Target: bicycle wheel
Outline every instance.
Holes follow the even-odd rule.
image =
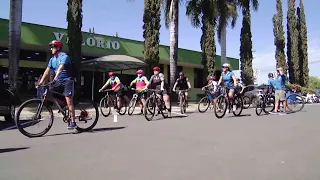
[[[239,96],[235,96],[233,100],[233,105],[237,106],[236,107],[236,109],[237,110],[233,111],[234,116],[240,116],[242,112],[243,108],[243,102],[241,97]]]
[[[76,104],[74,108],[75,108],[75,118],[77,125],[77,131],[82,132],[90,131],[90,130],[94,128],[98,121],[99,117],[99,113],[97,105],[94,102],[90,101],[81,101]]]
[[[38,137],[42,136],[48,132],[51,128],[53,123],[54,117],[51,107],[45,101],[43,104],[41,99],[30,99],[21,104],[17,111],[15,119],[16,125],[18,130],[24,135],[31,138],[34,137]],[[34,125],[39,126],[45,119],[48,119],[48,123],[43,130],[41,130],[37,132],[32,133],[27,130],[28,129]],[[34,107],[34,110],[30,109]],[[46,116],[48,118],[42,118]],[[44,111],[47,110],[46,112]]]
[[[137,99],[136,97],[133,97],[130,102],[129,104],[128,111],[128,115],[130,115],[130,117],[133,113],[136,105]]]
[[[263,111],[267,114],[272,113],[270,112],[274,111],[275,107],[275,97],[273,96],[268,96],[264,98],[264,104],[263,102],[264,108],[263,106]]]
[[[157,106],[155,101],[155,97],[150,97],[148,98],[147,98],[144,108],[144,115],[147,121],[151,121],[155,115],[156,109]]]
[[[250,102],[250,98],[247,96],[243,96],[243,107],[244,109],[248,109],[250,107],[251,103]]]
[[[158,103],[157,102],[157,107],[163,117],[164,118],[168,118],[168,114],[164,112],[167,108],[164,101],[162,99],[158,98],[156,98],[156,100]],[[170,104],[171,106],[171,101]],[[171,110],[171,107],[170,108]]]
[[[199,101],[198,106],[198,111],[201,113],[203,113],[207,111],[209,107],[211,102],[210,101],[208,97],[206,97],[208,96],[204,97]],[[203,103],[204,109],[201,108],[201,106]]]
[[[127,101],[123,98],[121,98],[122,104],[121,102],[122,106],[118,111],[119,114],[121,115],[125,115],[127,110],[128,105]]]
[[[181,113],[182,114],[184,114],[186,110],[185,100],[183,96],[181,95],[179,95],[179,102]]]
[[[214,108],[215,116],[218,118],[223,118],[226,113],[227,110],[229,105],[227,101],[227,98],[223,95],[221,95],[217,97],[216,103]],[[223,113],[221,115],[217,114],[219,113]]]
[[[255,110],[256,113],[259,117],[261,114],[263,110],[264,112],[264,102],[265,104],[264,99],[262,96],[261,99],[257,102]]]
[[[290,112],[292,112],[292,113],[301,111],[304,107],[305,103],[305,101],[303,97],[301,95],[294,93],[295,94],[290,94],[287,98],[287,107]],[[298,106],[301,105],[299,109],[299,106],[297,109],[296,107]]]
[[[111,111],[111,107],[112,103],[110,98],[108,95],[107,97],[103,97],[100,101],[100,110],[101,114],[105,117],[108,117],[110,115]]]

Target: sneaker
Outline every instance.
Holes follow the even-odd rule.
[[[284,112],[280,112],[280,113],[277,114],[279,115],[286,115],[288,113]]]
[[[236,109],[236,105],[233,105],[233,111],[236,111],[237,107]]]
[[[67,128],[71,130],[74,129],[78,128],[77,127],[76,123],[75,122],[71,122],[68,126]]]
[[[277,115],[279,113],[277,112],[270,112],[270,114]]]

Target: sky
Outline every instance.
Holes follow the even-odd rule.
[[[89,28],[95,27],[95,33],[109,35],[114,35],[118,33],[119,37],[138,40],[143,40],[142,34],[143,16],[143,0],[136,0],[132,2],[125,0],[83,0],[83,31],[89,31]],[[275,49],[273,31],[272,17],[276,12],[276,0],[260,0],[259,8],[257,12],[251,12],[252,16],[252,36],[254,57],[253,64],[253,68],[259,71],[257,83],[263,83],[267,82],[267,73],[275,71],[276,61],[274,57]],[[67,0],[56,0],[52,1],[44,0],[23,0],[23,12],[22,21],[64,28],[67,27],[66,17],[67,5]],[[309,67],[311,76],[320,76],[320,24],[317,18],[318,10],[320,6],[320,1],[310,0],[305,0],[304,3],[307,21],[308,39]],[[185,14],[186,10],[185,5],[186,0],[183,0],[180,6],[179,29],[179,47],[182,48],[200,51],[200,43],[201,29],[194,28]],[[240,38],[240,33],[242,25],[241,11],[235,28],[228,27],[227,32],[227,56],[232,57],[239,58]],[[165,27],[163,17],[162,18],[162,26],[160,32],[160,43],[164,45],[169,45],[169,32]],[[0,7],[0,18],[9,18],[9,0],[3,1]],[[286,22],[287,0],[283,0],[284,26],[286,33]],[[217,54],[220,55],[220,46],[217,41]],[[237,76],[239,76],[239,71],[235,71]]]

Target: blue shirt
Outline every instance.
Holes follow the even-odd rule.
[[[279,75],[279,76],[275,78],[275,79],[271,81],[271,85],[276,89],[274,90],[284,90],[286,89],[285,85],[286,81],[286,76],[284,75]]]
[[[69,57],[66,53],[62,52],[59,52],[58,55],[54,55],[49,61],[48,66],[50,69],[54,70],[55,74],[56,74],[60,65],[64,65],[64,67],[62,71],[58,77],[57,76],[58,80],[62,80],[70,78],[70,77],[67,71],[69,69],[67,68],[70,64],[71,66],[71,61]]]
[[[224,84],[225,85],[230,88],[234,86],[234,82],[232,77],[236,75],[231,71],[231,72],[228,73],[228,74],[224,72],[221,73]]]
[[[273,78],[269,78],[268,81],[268,85],[273,85],[271,83],[274,79]]]

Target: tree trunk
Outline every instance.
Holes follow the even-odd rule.
[[[174,84],[176,79],[176,72],[178,56],[178,21],[179,5],[178,0],[172,0],[172,5],[173,15],[171,20],[170,21],[170,63],[170,88],[172,88]]]
[[[10,0],[10,5],[9,26],[9,60],[8,64],[9,64],[8,70],[9,76],[9,81],[10,89],[11,89],[17,92],[17,86],[18,82],[17,82],[19,63],[20,52],[21,38],[21,32],[22,12],[22,0]]]
[[[221,66],[223,63],[227,63],[226,48],[226,39],[227,31],[226,26],[223,26],[221,33]]]

